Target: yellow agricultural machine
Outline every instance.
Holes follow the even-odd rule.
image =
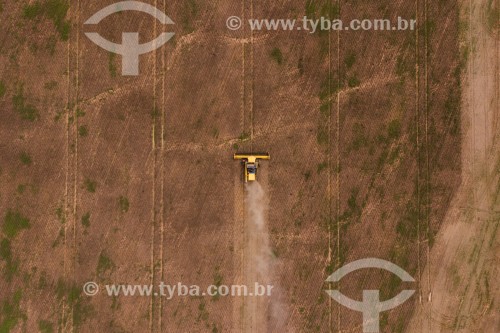
[[[256,180],[257,169],[259,165],[258,159],[267,160],[271,159],[269,153],[238,153],[234,155],[234,160],[243,160],[244,166],[245,182],[251,182]]]

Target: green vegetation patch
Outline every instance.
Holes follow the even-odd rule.
[[[8,261],[12,259],[12,255],[10,242],[9,240],[5,238],[0,243],[0,258],[3,260]]]
[[[181,24],[183,28],[183,29],[189,33],[193,32],[195,29],[192,23],[193,20],[195,20],[198,14],[199,8],[198,10],[198,5],[195,0],[185,0],[187,1],[183,1],[184,5],[184,7],[182,11],[183,14],[181,20]]]
[[[2,227],[2,231],[7,237],[11,239],[15,237],[21,230],[30,228],[29,219],[22,216],[19,211],[15,211],[9,210],[6,215],[4,219],[4,223]]]
[[[319,174],[328,167],[328,163],[327,162],[323,162],[317,165],[317,173]]]
[[[156,106],[151,112],[151,117],[152,119],[156,119],[160,116],[160,112],[158,108]]]
[[[498,6],[498,2],[494,2],[493,0],[489,0],[487,5],[486,16],[486,22],[488,27],[490,31],[494,32],[500,28],[500,9]]]
[[[84,111],[78,108],[76,110],[76,117],[79,118],[83,117],[87,114]]]
[[[401,133],[401,123],[399,119],[395,119],[390,122],[388,126],[388,136],[389,140],[392,140],[397,139],[400,137]]]
[[[297,67],[299,71],[299,74],[302,76],[304,73],[304,65],[303,58],[300,58],[298,61]]]
[[[37,109],[32,105],[26,102],[24,94],[24,89],[22,85],[21,85],[12,99],[14,110],[16,112],[20,115],[22,119],[32,121],[36,121],[39,117],[39,113]]]
[[[397,233],[406,240],[416,240],[417,236],[417,232],[418,224],[421,222],[419,209],[418,209],[413,201],[409,201],[406,206],[405,211],[402,218],[398,223],[396,227]]]
[[[359,86],[360,85],[360,81],[355,74],[348,79],[348,85],[350,88],[354,88]]]
[[[213,278],[214,279],[213,284],[214,285],[218,287],[220,287],[221,286],[223,281],[223,277],[220,271],[219,267],[216,267],[215,272]],[[217,301],[220,295],[217,292],[213,297],[212,299]]]
[[[81,220],[81,224],[85,227],[89,227],[90,225],[90,220],[91,214],[88,212],[82,216]]]
[[[40,320],[38,323],[38,328],[40,332],[41,333],[53,333],[54,331],[54,327],[52,323],[48,321],[44,320]]]
[[[23,194],[26,190],[26,186],[28,185],[24,184],[21,184],[17,185],[16,193],[17,192],[19,194]]]
[[[316,11],[316,6],[314,1],[312,0],[307,0],[305,6],[305,15],[309,18],[311,19],[315,17]]]
[[[0,98],[1,98],[5,95],[6,91],[6,87],[3,81],[0,81]]]
[[[107,272],[111,272],[114,269],[115,265],[113,261],[103,252],[102,251],[99,257],[96,270],[97,274],[98,277],[102,278]]]
[[[356,61],[356,55],[353,53],[349,53],[346,57],[344,61],[345,65],[346,65],[347,69],[351,69],[355,63]]]
[[[59,82],[51,80],[53,81],[46,82],[44,85],[44,89],[49,90],[54,90],[58,85],[58,83]]]
[[[88,192],[93,193],[95,193],[96,192],[97,184],[96,182],[89,179],[86,179],[84,183],[84,185]]]
[[[220,134],[218,129],[217,128],[213,128],[212,131],[212,135],[214,139],[218,139]]]
[[[0,259],[4,261],[5,261],[6,265],[5,266],[4,275],[7,282],[10,282],[15,274],[16,274],[18,266],[18,262],[14,260],[13,259],[12,251],[11,247],[11,243],[9,239],[4,238],[0,243]]]
[[[30,4],[25,6],[23,10],[23,17],[27,19],[34,19],[38,17],[42,14],[42,5],[38,2],[34,2],[36,3]]]
[[[328,145],[329,143],[329,136],[328,127],[323,124],[318,125],[317,136],[316,138],[319,145]]]
[[[88,127],[85,125],[83,125],[78,128],[78,132],[79,136],[84,137],[88,136]]]
[[[119,204],[120,210],[122,213],[126,213],[129,209],[129,205],[130,206],[128,198],[124,197],[125,196],[120,196],[119,200]]]
[[[353,133],[352,148],[354,151],[358,151],[362,148],[367,147],[369,143],[369,139],[366,135],[367,131],[364,125],[360,123],[355,123],[353,127]]]
[[[241,141],[246,141],[250,139],[250,135],[251,134],[245,132],[241,133],[238,139]]]
[[[461,92],[455,88],[450,88],[447,99],[445,102],[445,107],[444,118],[447,124],[450,124],[450,132],[454,135],[460,134],[461,118],[460,119],[461,112],[460,114],[461,102]]]
[[[337,4],[333,3],[329,1],[325,1],[320,10],[320,13],[322,17],[326,17],[330,19],[330,20],[337,19],[340,17],[340,6]],[[326,33],[326,30],[324,30],[324,33]]]
[[[94,313],[94,308],[89,304],[85,303],[81,296],[82,288],[74,285],[68,285],[61,279],[57,281],[56,290],[56,294],[59,300],[65,298],[68,303],[73,307],[73,325],[78,328],[90,315]],[[62,319],[63,326],[69,318],[66,317]]]
[[[59,221],[61,224],[65,224],[66,222],[66,218],[65,213],[62,206],[61,206],[56,209],[56,216],[57,216]]]
[[[276,47],[276,48],[273,49],[270,54],[271,58],[278,64],[280,65],[282,64],[284,59],[283,56],[283,55],[280,49]]]
[[[359,189],[357,188],[352,189],[347,202],[347,209],[339,217],[340,222],[347,222],[342,225],[342,228],[347,228],[350,222],[354,221],[360,218],[362,211],[362,206],[358,203],[358,199]]]
[[[108,67],[111,77],[114,77],[113,78],[117,76],[117,67],[115,62],[116,54],[111,52],[109,52],[108,65]]]
[[[0,333],[8,333],[16,327],[20,319],[22,320],[26,320],[26,315],[21,311],[20,307],[20,303],[22,296],[22,292],[23,291],[19,290],[15,292],[11,301],[7,300],[4,300],[1,306],[0,319],[1,317],[0,326]]]
[[[30,165],[32,164],[32,160],[30,155],[26,152],[21,152],[20,156],[19,157],[22,164],[26,165]]]
[[[59,0],[49,0],[45,1],[36,1],[33,3],[25,6],[23,10],[23,18],[31,20],[37,19],[42,16],[43,16],[51,20],[59,34],[61,39],[65,41],[68,40],[70,32],[70,22],[65,19],[67,12],[69,8],[69,1]]]

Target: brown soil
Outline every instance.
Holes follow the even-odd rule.
[[[498,31],[488,29],[491,1],[479,1],[471,2],[463,1],[463,21],[467,23],[469,29],[466,34],[467,44],[471,49],[464,83],[463,106],[462,112],[463,124],[462,162],[464,166],[461,186],[454,198],[430,255],[430,261],[424,273],[429,276],[422,286],[424,298],[413,319],[408,332],[498,332],[500,328],[499,306],[497,301],[500,295],[498,254],[500,250],[499,235],[500,210],[499,185],[500,148],[499,135],[499,54]]]
[[[268,227],[272,251],[280,265],[275,274],[289,317],[282,332],[360,332],[361,314],[336,305],[324,291],[338,286],[348,297],[361,299],[361,289],[381,289],[383,297],[390,298],[408,287],[381,271],[357,272],[338,285],[326,285],[325,280],[338,267],[359,258],[374,257],[392,260],[418,279],[416,298],[382,316],[382,332],[404,332],[421,296],[425,298],[427,255],[464,173],[469,174],[471,159],[459,155],[469,142],[460,135],[460,82],[459,21],[457,1],[378,1],[315,1],[312,7],[301,1],[147,1],[167,13],[177,24],[164,28],[146,14],[124,13],[107,18],[96,27],[83,26],[84,21],[113,0],[95,2],[71,0],[66,19],[72,23],[68,41],[62,39],[49,16],[43,13],[31,19],[22,16],[28,2],[0,1],[0,79],[7,89],[0,97],[0,215],[2,248],[0,262],[0,329],[8,325],[11,332],[35,332],[41,327],[53,327],[53,332],[242,332],[247,323],[245,300],[227,297],[174,297],[171,301],[160,297],[87,297],[80,292],[84,282],[143,284],[197,284],[203,288],[214,283],[230,284],[243,282],[252,251],[245,247],[248,235],[241,167],[231,156],[237,150],[270,151],[272,160],[263,164],[258,177],[268,197]],[[335,32],[310,35],[305,32],[231,32],[224,26],[228,16],[267,18],[301,17],[306,14],[339,16],[343,19],[416,17],[421,21],[418,32]],[[141,43],[150,40],[164,30],[174,30],[177,36],[160,50],[141,56],[139,77],[121,77],[121,56],[112,56],[87,39],[83,32],[96,31],[112,41],[120,41],[122,31],[140,31]],[[29,219],[29,227],[12,236],[4,226],[11,211]],[[267,310],[256,325],[269,331],[278,331]],[[476,188],[472,208],[492,210],[482,202],[480,188]],[[497,118],[477,110],[476,127]],[[39,114],[32,122],[21,116],[34,105]],[[476,158],[493,148],[476,143]],[[475,135],[477,141],[493,137],[498,128],[490,127],[486,136]],[[485,267],[488,259],[482,256],[478,267]]]

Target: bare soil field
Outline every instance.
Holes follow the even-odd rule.
[[[499,323],[494,305],[486,306],[499,292],[493,280],[498,269],[493,228],[499,220],[493,194],[498,192],[498,125],[498,81],[481,81],[493,77],[492,59],[499,42],[476,26],[462,27],[460,5],[457,0],[309,1],[145,1],[167,14],[176,24],[164,26],[147,14],[129,11],[112,15],[93,27],[83,22],[113,1],[45,0],[0,2],[0,332],[361,332],[362,314],[342,307],[329,298],[325,290],[338,289],[351,298],[360,300],[364,289],[381,289],[382,299],[389,299],[405,288],[418,290],[407,303],[381,315],[381,332],[437,332],[442,322],[456,332],[494,332],[484,317]],[[100,284],[142,284],[227,285],[251,282],[259,239],[268,239],[274,263],[273,278],[285,313],[278,324],[268,303],[233,297],[132,297],[83,294],[82,287],[88,280]],[[226,20],[231,15],[247,18],[329,17],[343,19],[414,18],[419,22],[417,31],[327,31],[321,32],[228,30]],[[255,239],[250,224],[241,164],[231,158],[236,151],[269,151],[272,157],[259,168],[259,180],[266,197],[266,237]],[[156,51],[140,56],[140,75],[132,77],[121,76],[121,56],[101,49],[86,37],[85,32],[99,32],[104,38],[119,43],[123,32],[139,31],[141,44],[165,32],[176,32],[173,39]],[[345,264],[371,256],[392,261],[414,276],[416,283],[403,283],[387,272],[372,270],[355,272],[337,284],[324,282],[330,274]],[[475,250],[447,243],[467,235],[467,227],[453,223],[459,215],[467,216]],[[465,31],[482,37],[475,47],[486,52],[467,51],[460,36]],[[475,265],[452,264],[454,255],[470,259]],[[472,291],[487,280],[480,301]],[[458,293],[464,296],[450,303],[446,296]],[[475,305],[482,318],[467,315]],[[481,16],[479,3],[471,13]],[[496,104],[487,104],[496,95]]]
[[[495,3],[488,1],[468,2],[464,0],[461,15],[468,28],[463,34],[466,39],[466,46],[470,51],[467,69],[465,73],[463,100],[463,129],[462,156],[463,170],[461,185],[453,200],[437,238],[426,271],[429,276],[422,287],[423,293],[428,295],[418,308],[412,321],[409,332],[498,332],[500,328],[499,305],[500,287],[498,282],[500,245],[499,240],[500,207],[499,196],[500,183],[499,174],[499,78],[498,11],[494,13]],[[496,22],[492,21],[492,15],[496,15]]]

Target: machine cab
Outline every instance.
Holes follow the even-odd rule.
[[[247,181],[255,181],[256,179],[257,167],[255,163],[246,163],[247,175]]]

